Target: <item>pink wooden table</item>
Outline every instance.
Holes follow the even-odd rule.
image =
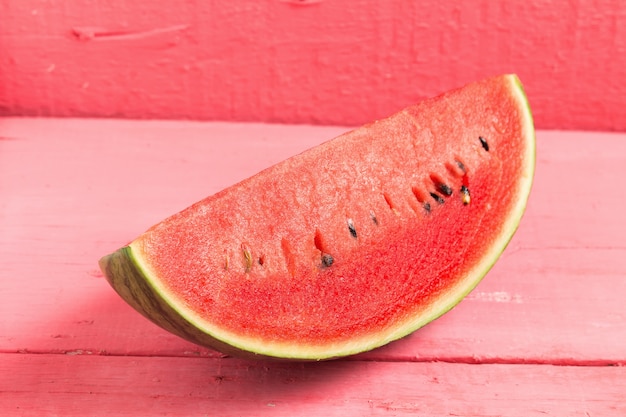
[[[296,416],[300,415],[343,416],[626,416],[626,263],[625,224],[626,133],[539,131],[536,179],[526,215],[518,232],[496,266],[474,292],[448,314],[409,337],[378,350],[343,360],[315,363],[260,362],[230,358],[188,343],[157,328],[127,306],[111,289],[96,266],[98,258],[126,243],[158,220],[270,164],[338,134],[346,128],[254,124],[67,119],[0,118],[0,415],[121,416],[152,415],[185,416]]]
[[[1,0],[0,5],[0,416],[304,416],[626,416],[626,407],[626,176],[626,14],[617,0],[524,1],[286,0],[132,0]],[[537,126],[539,130],[536,179],[527,213],[517,234],[491,273],[456,309],[406,339],[372,352],[344,360],[316,363],[255,362],[230,358],[187,343],[154,326],[121,301],[98,271],[97,261],[166,216],[277,161],[338,134],[346,128],[301,125],[356,125],[389,115],[406,105],[480,78],[506,72],[517,72],[523,81]],[[232,123],[188,122],[178,120],[227,120]],[[58,117],[113,117],[119,119],[62,119]],[[283,125],[234,123],[270,121]]]

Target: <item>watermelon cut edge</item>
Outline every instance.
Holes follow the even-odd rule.
[[[194,343],[212,348],[225,353],[243,356],[313,360],[331,359],[367,351],[404,337],[439,317],[457,305],[481,280],[493,266],[513,236],[521,221],[531,189],[535,164],[535,141],[533,121],[529,104],[521,83],[516,75],[509,74],[494,78],[506,84],[520,115],[520,131],[524,154],[520,156],[523,165],[517,183],[515,203],[503,219],[499,234],[493,236],[490,244],[470,270],[453,285],[446,288],[436,295],[419,314],[390,325],[379,332],[361,335],[330,343],[296,343],[262,340],[215,326],[191,308],[157,278],[159,274],[153,269],[142,248],[136,241],[101,259],[100,266],[111,285],[124,300],[143,315],[161,327]]]

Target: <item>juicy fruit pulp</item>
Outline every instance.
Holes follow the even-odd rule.
[[[478,82],[419,103],[388,118],[366,125],[282,162],[197,203],[159,223],[127,246],[102,259],[100,263],[110,283],[127,302],[160,326],[191,341],[227,352],[302,359],[325,359],[366,351],[404,336],[440,316],[459,302],[486,274],[513,235],[522,216],[531,186],[534,169],[534,133],[531,114],[519,80],[511,74]]]

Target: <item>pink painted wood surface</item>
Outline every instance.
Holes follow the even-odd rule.
[[[507,72],[517,72],[524,81],[539,128],[626,130],[626,14],[621,0],[580,0],[572,3],[540,0],[442,2],[436,0],[408,1],[338,0],[210,1],[146,1],[4,0],[0,2],[0,115],[108,116],[135,118],[180,118],[355,125],[382,117],[423,98],[489,75]]]
[[[626,247],[623,242],[625,196],[618,183],[626,174],[626,138],[625,134],[539,131],[536,180],[526,215],[515,237],[496,266],[474,292],[450,313],[407,338],[370,353],[326,364],[265,364],[239,361],[187,343],[157,328],[137,314],[111,290],[96,266],[98,258],[122,245],[160,219],[279,160],[347,130],[341,127],[154,121],[0,118],[0,377],[0,410],[3,415],[27,415],[39,410],[41,415],[133,415],[157,411],[168,415],[240,414],[324,415],[415,415],[539,415],[624,415],[624,367],[626,360]]]
[[[3,355],[0,367],[0,409],[4,416],[22,415],[79,417],[90,416],[258,416],[429,416],[505,416],[509,417],[556,416],[578,417],[601,416],[623,416],[626,412],[626,367],[560,367],[536,365],[479,365],[436,363],[360,362],[343,361],[299,364],[247,362],[229,359],[63,355]]]

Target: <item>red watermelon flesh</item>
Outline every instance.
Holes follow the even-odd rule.
[[[196,343],[229,352],[302,359],[325,359],[366,351],[406,335],[451,309],[480,281],[500,255],[518,226],[530,191],[534,169],[534,133],[531,114],[519,80],[512,74],[481,81],[424,101],[383,120],[366,125],[280,163],[199,202],[156,225],[127,246],[101,260],[101,266],[116,291],[136,309],[162,327]]]

